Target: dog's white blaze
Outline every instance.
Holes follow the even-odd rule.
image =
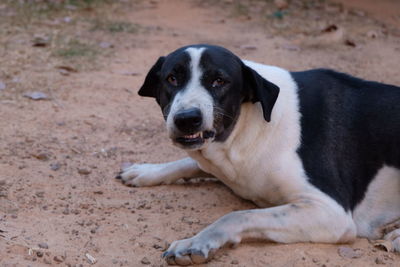
[[[359,205],[358,204],[353,213],[353,217],[357,227],[358,236],[366,237],[374,239],[382,237],[382,229],[385,225],[394,221],[395,220],[400,218],[400,170],[392,167],[384,166],[378,172],[369,186],[364,198]]]
[[[177,93],[171,105],[170,111],[167,118],[167,129],[171,135],[174,131],[175,127],[173,119],[176,113],[179,111],[192,108],[199,108],[203,116],[203,128],[208,130],[212,129],[213,125],[213,98],[209,93],[201,84],[201,79],[203,72],[200,66],[200,62],[201,56],[205,48],[191,48],[186,49],[186,51],[190,57],[190,73],[191,77],[184,89]]]

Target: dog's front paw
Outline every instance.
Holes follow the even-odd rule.
[[[213,254],[220,246],[214,246],[210,243],[198,240],[194,237],[192,238],[176,241],[173,242],[167,251],[163,253],[163,256],[169,265],[185,265],[198,264],[203,263],[212,258]]]
[[[121,179],[125,185],[138,187],[159,185],[161,183],[163,174],[162,171],[162,164],[135,164],[123,169],[116,177],[116,179]]]
[[[166,252],[164,252],[162,256],[163,256],[169,265],[184,265],[199,264],[204,263],[211,259],[214,255],[217,250],[227,243],[235,244],[241,241],[237,240],[233,240],[227,232],[221,231],[207,231],[203,233],[200,233],[194,237],[173,242]]]

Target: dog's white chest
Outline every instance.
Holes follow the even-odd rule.
[[[238,195],[253,202],[262,207],[272,204],[279,204],[288,202],[296,196],[293,195],[300,194],[306,190],[305,180],[299,179],[298,175],[293,175],[297,168],[294,164],[290,164],[293,169],[287,169],[284,165],[285,162],[279,159],[275,160],[268,156],[260,158],[256,157],[252,159],[246,156],[238,151],[226,151],[218,149],[208,149],[200,153],[191,153],[191,155],[199,164],[200,168],[207,172],[212,174],[218,178],[229,187]]]
[[[272,189],[274,185],[265,186],[265,185],[260,176],[257,172],[251,171],[253,164],[244,162],[238,158],[232,158],[223,151],[219,150],[217,151],[207,151],[202,153],[202,155],[196,158],[199,164],[200,168],[207,172],[212,174],[218,178],[238,195],[254,202],[260,206],[265,206],[269,203],[278,201],[280,197],[278,194],[274,194]]]

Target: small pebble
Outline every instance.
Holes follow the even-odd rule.
[[[39,191],[35,193],[36,196],[40,198],[43,198],[45,193],[44,191]]]
[[[114,45],[108,42],[100,42],[99,45],[101,48],[113,48],[114,46]]]
[[[149,265],[151,262],[146,258],[148,257],[144,257],[143,259],[142,257],[141,263],[147,265]]]
[[[41,242],[43,243],[40,243],[38,244],[39,248],[46,249],[48,249],[49,248],[47,243]]]
[[[378,33],[376,31],[372,30],[371,30],[367,32],[366,35],[368,37],[372,39],[374,39],[378,37]]]
[[[51,163],[50,165],[50,169],[54,171],[56,171],[60,169],[61,168],[61,164],[57,162],[55,163]]]
[[[68,208],[67,208],[62,212],[65,216],[66,215],[70,214],[70,212]]]
[[[353,258],[360,258],[365,253],[360,249],[354,249],[350,247],[342,246],[338,248],[338,254],[343,257],[352,259]]]
[[[95,264],[97,261],[93,256],[88,253],[85,254],[85,255],[87,259],[90,264]]]
[[[235,265],[239,264],[239,261],[235,259],[236,260],[232,260],[231,263],[231,264]]]

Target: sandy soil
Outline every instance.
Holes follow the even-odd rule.
[[[130,162],[163,162],[181,158],[185,154],[172,146],[166,136],[161,113],[154,100],[141,98],[136,93],[147,71],[157,58],[183,45],[194,43],[211,43],[225,46],[244,58],[295,70],[323,67],[333,68],[365,78],[400,85],[399,64],[400,60],[399,1],[384,0],[387,10],[375,15],[373,8],[362,10],[362,4],[349,7],[324,1],[291,1],[289,8],[279,12],[271,1],[162,1],[123,1],[86,7],[71,6],[44,15],[20,9],[14,5],[0,4],[0,212],[0,266],[91,266],[87,253],[96,259],[95,266],[166,266],[160,255],[171,241],[191,236],[221,216],[233,210],[255,208],[253,204],[240,199],[221,183],[212,180],[184,182],[176,185],[142,188],[125,187],[113,178],[122,164]],[[353,244],[338,245],[320,244],[276,244],[257,242],[242,244],[237,249],[222,249],[208,266],[368,266],[378,264],[400,267],[400,256],[373,247],[368,240],[359,239]],[[60,52],[64,46],[71,45],[71,39],[87,44],[76,56]],[[22,96],[31,91],[45,92],[50,99],[36,101]],[[127,25],[116,29],[108,26],[113,21],[125,21]],[[340,255],[339,248],[352,247],[350,256]],[[394,19],[387,23],[379,20],[386,11]]]

